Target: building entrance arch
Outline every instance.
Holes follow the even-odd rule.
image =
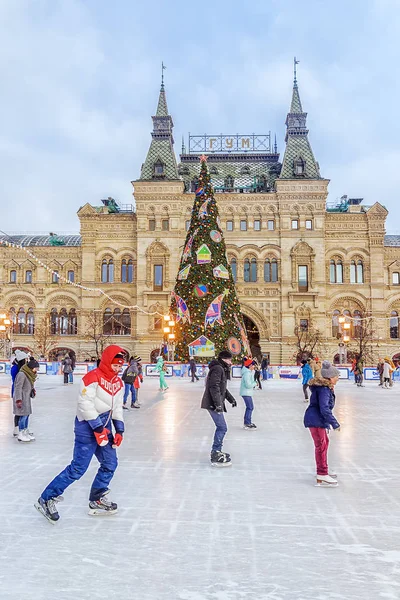
[[[63,360],[68,353],[72,359],[73,356],[74,357],[76,361],[76,354],[74,350],[70,348],[64,347],[58,347],[49,351],[49,361],[53,361],[57,362]]]
[[[242,314],[242,316],[248,339],[251,351],[252,356],[261,362],[262,357],[262,353],[260,345],[260,334],[257,326],[251,318],[246,315]]]

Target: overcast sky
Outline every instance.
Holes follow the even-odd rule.
[[[162,59],[167,66],[165,74],[168,105],[174,120],[175,149],[179,153],[182,134],[276,132],[281,157],[284,151],[285,121],[291,98],[293,55],[299,57],[298,78],[303,108],[307,112],[311,143],[323,176],[331,180],[329,202],[343,195],[364,197],[366,203],[382,202],[390,211],[387,232],[399,232],[400,134],[399,102],[400,0],[337,0],[333,3],[322,0],[232,0],[174,1],[108,0],[0,0],[1,78],[0,105],[0,161],[2,192],[1,229],[8,231],[78,231],[77,209],[87,202],[98,204],[100,199],[111,195],[121,203],[132,203],[131,181],[138,177],[150,143],[151,119],[157,104]]]

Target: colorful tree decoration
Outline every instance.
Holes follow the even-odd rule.
[[[222,236],[219,231],[215,230],[212,230],[210,233],[210,237],[212,241],[216,243],[220,243],[222,240]]]
[[[179,296],[174,292],[172,292],[173,296],[174,296],[177,308],[177,314],[176,321],[178,322],[182,321],[182,323],[186,323],[187,321],[190,325],[191,320],[190,319],[190,312],[188,307],[185,301]]]
[[[237,326],[239,329],[245,354],[249,357],[251,354],[250,346],[248,340],[246,332],[243,325],[241,323],[237,316],[238,315],[235,315],[235,319]]]
[[[193,245],[194,239],[198,232],[197,228],[196,230],[193,231],[193,232],[188,239],[185,245],[184,251],[182,256],[182,260],[184,264],[191,256],[192,246]]]
[[[203,297],[208,293],[208,289],[206,285],[201,284],[194,286],[194,294],[199,298]]]
[[[226,295],[228,295],[230,291],[226,290],[214,299],[209,306],[206,313],[205,318],[205,330],[209,326],[214,327],[215,323],[219,323],[219,324],[223,325],[222,314],[222,303]]]
[[[248,349],[248,343],[234,281],[226,255],[226,248],[221,225],[218,219],[218,210],[207,166],[206,157],[202,157],[197,189],[192,210],[190,225],[188,229],[171,304],[171,313],[176,314],[175,337],[175,358],[180,361],[187,361],[190,354],[206,358],[227,348],[228,339],[239,360],[244,354],[244,340]],[[184,269],[189,266],[190,270],[186,279],[181,277],[186,273]]]
[[[204,357],[211,357],[215,355],[215,345],[205,336],[203,335],[198,338],[189,344],[188,343],[189,351],[189,356]]]
[[[178,272],[178,280],[186,280],[189,274],[189,273],[191,266],[192,265],[188,265]]]
[[[239,354],[240,354],[242,347],[240,341],[235,337],[233,336],[227,339],[227,349],[235,356]]]
[[[210,199],[207,199],[201,206],[199,210],[199,214],[198,215],[199,219],[203,219],[208,215],[208,211],[207,208],[210,201]]]
[[[219,265],[213,269],[213,273],[214,277],[220,278],[223,279],[229,279],[229,272],[227,268],[223,265],[221,264]]]
[[[206,264],[211,262],[211,252],[209,248],[206,244],[203,244],[197,251],[196,253],[197,257],[197,264]]]

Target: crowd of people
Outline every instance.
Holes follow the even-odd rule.
[[[59,519],[57,504],[66,488],[84,475],[93,457],[97,458],[100,464],[89,494],[89,515],[112,514],[117,511],[117,505],[108,498],[110,482],[117,467],[116,450],[123,441],[124,429],[123,411],[140,407],[138,400],[139,390],[143,382],[143,372],[140,356],[132,356],[124,370],[126,355],[122,348],[112,345],[105,350],[95,369],[84,375],[81,381],[74,427],[75,438],[72,462],[48,484],[41,494],[35,506],[48,520],[54,523]],[[309,429],[314,445],[316,469],[316,485],[334,486],[338,484],[336,474],[329,471],[327,458],[330,430],[340,431],[340,425],[333,413],[335,402],[335,386],[340,376],[339,370],[328,361],[321,361],[316,357],[302,360],[302,384],[304,400],[309,403],[304,416],[304,426]],[[211,466],[224,467],[232,465],[231,455],[222,450],[227,430],[225,401],[233,407],[237,407],[237,401],[228,389],[233,356],[228,350],[223,350],[209,363],[201,407],[209,412],[215,426],[210,455]],[[35,438],[29,427],[29,418],[32,412],[32,398],[36,396],[35,383],[40,363],[20,350],[16,350],[11,371],[14,420],[14,434],[20,442],[32,442]],[[261,374],[268,378],[268,361],[259,363],[251,357],[242,360],[240,392],[244,404],[243,429],[254,432],[257,428],[252,419],[254,408],[253,396],[255,388],[261,388]],[[393,373],[396,367],[389,358],[379,360],[377,368],[380,376],[379,386],[387,388],[393,385]],[[159,376],[159,390],[164,393],[168,388],[165,379],[167,365],[161,353],[155,368]],[[70,375],[74,369],[73,357],[67,354],[62,363],[64,384],[68,384]],[[352,366],[357,385],[362,385],[363,362],[358,356]],[[196,363],[193,357],[188,368],[191,381],[199,380]]]

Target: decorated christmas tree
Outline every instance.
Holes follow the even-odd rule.
[[[223,349],[229,349],[236,358],[250,355],[250,349],[231,270],[227,261],[225,244],[218,214],[218,209],[210,179],[205,156],[201,156],[201,170],[189,228],[186,239],[175,286],[172,296],[172,312],[176,314],[176,360],[187,361],[189,357],[206,358],[216,355]]]

